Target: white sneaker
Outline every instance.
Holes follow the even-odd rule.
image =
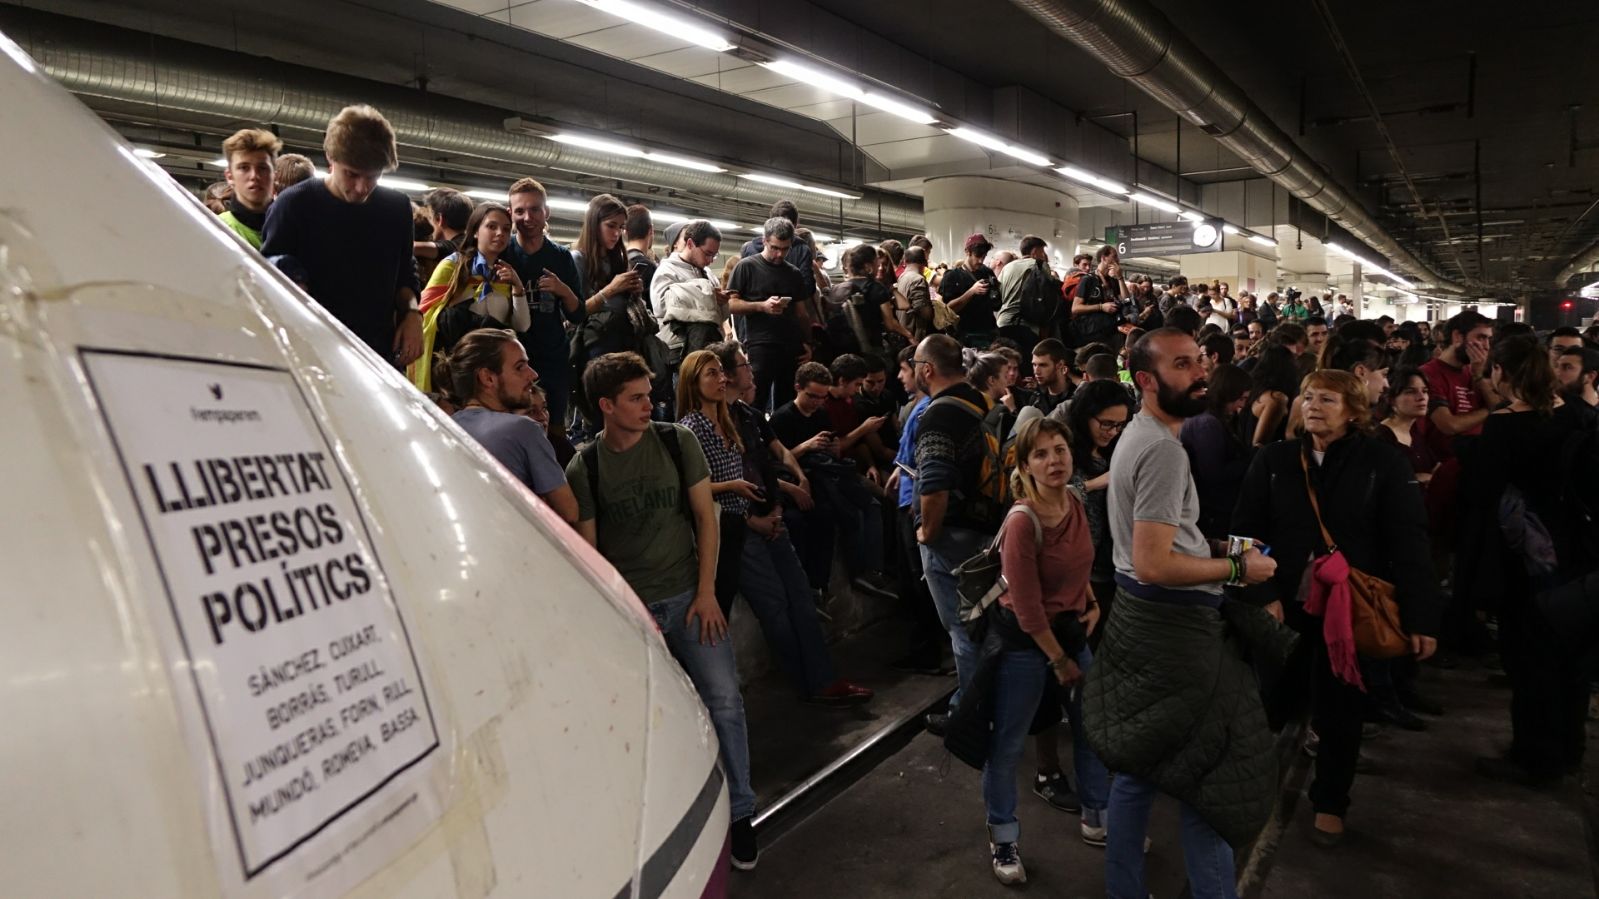
[[[1026,882],[1026,873],[1015,842],[991,844],[992,866],[995,877],[1003,884],[1009,885]]]
[[[1107,833],[1105,810],[1083,808],[1081,814],[1080,832],[1083,840],[1088,845],[1102,848],[1106,845]]]
[[[1081,814],[1080,832],[1085,844],[1103,849],[1106,845],[1108,833],[1107,820],[1108,816],[1106,810],[1097,810],[1084,808]],[[1153,845],[1150,837],[1146,836],[1144,840],[1143,851],[1147,854]]]

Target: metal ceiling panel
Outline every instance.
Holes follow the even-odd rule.
[[[508,0],[436,0],[436,2],[478,15],[482,15],[506,10],[513,4]]]
[[[700,84],[716,89],[743,95],[747,95],[792,83],[786,76],[780,75],[763,67],[752,65],[744,68],[690,79]]]
[[[568,40],[600,30],[619,27],[627,23],[622,20],[599,11],[585,4],[563,0],[536,0],[511,7],[511,24],[557,39]]]
[[[769,88],[741,92],[749,99],[785,109],[794,110],[822,105],[831,102],[842,103],[843,111],[837,115],[848,116],[849,100],[840,101],[836,95],[808,85],[794,82],[785,82]]]
[[[733,56],[698,46],[689,46],[664,52],[640,56],[631,61],[680,78],[691,79],[747,67],[751,65]]]
[[[625,23],[613,27],[609,27],[570,38],[570,43],[604,54],[636,62],[642,59],[693,46],[690,42],[640,25]],[[611,18],[610,22],[615,23],[621,21]]]

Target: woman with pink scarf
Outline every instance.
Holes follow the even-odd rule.
[[[1278,565],[1274,579],[1248,590],[1246,597],[1267,607],[1305,636],[1285,677],[1301,677],[1297,692],[1311,698],[1314,730],[1319,737],[1315,779],[1308,793],[1315,813],[1311,835],[1315,844],[1330,848],[1342,840],[1361,739],[1364,692],[1350,621],[1349,568],[1354,568],[1393,583],[1413,655],[1423,660],[1435,652],[1440,606],[1429,562],[1428,534],[1421,492],[1408,461],[1394,447],[1372,436],[1373,422],[1367,389],[1359,378],[1345,371],[1321,370],[1307,376],[1298,394],[1303,429],[1299,437],[1268,445],[1257,453],[1243,485],[1229,532],[1253,537],[1270,546]],[[1335,547],[1326,545],[1311,502],[1312,489]]]

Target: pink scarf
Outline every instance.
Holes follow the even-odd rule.
[[[1335,551],[1312,561],[1309,596],[1305,604],[1306,613],[1323,618],[1323,634],[1333,672],[1339,679],[1365,692],[1358,664],[1352,627],[1352,597],[1349,585],[1350,570],[1347,562],[1340,552]]]

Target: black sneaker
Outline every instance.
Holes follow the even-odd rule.
[[[1509,783],[1534,789],[1549,789],[1560,785],[1562,778],[1559,773],[1534,772],[1508,758],[1502,757],[1480,757],[1475,760],[1474,766],[1477,775],[1492,780]]]
[[[1375,719],[1382,723],[1389,723],[1409,731],[1427,731],[1427,723],[1394,697],[1380,703],[1373,711]]]
[[[1430,716],[1441,716],[1445,713],[1443,707],[1434,699],[1413,689],[1400,689],[1398,693],[1399,701],[1406,709]]]
[[[1080,813],[1081,803],[1064,772],[1055,772],[1051,774],[1036,774],[1034,782],[1033,792],[1055,808],[1070,813]]]
[[[734,822],[731,826],[731,864],[735,869],[743,871],[753,870],[757,864],[759,853],[757,841],[751,818],[745,817]]]
[[[927,731],[937,737],[942,738],[946,733],[949,721],[948,713],[930,712],[924,718],[924,726]]]

